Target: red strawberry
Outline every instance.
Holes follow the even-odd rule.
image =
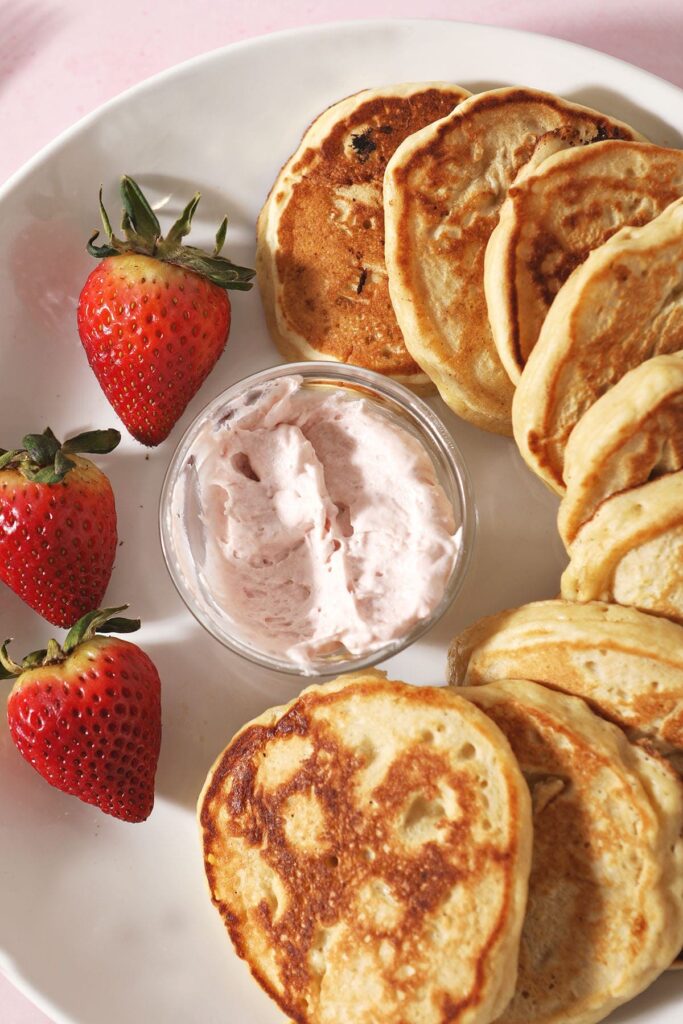
[[[88,252],[104,261],[89,275],[80,296],[78,311],[79,334],[91,366],[105,394],[131,434],[145,445],[154,446],[164,440],[223,352],[230,328],[231,308],[226,289],[250,289],[254,271],[237,266],[219,255],[225,238],[227,219],[219,226],[213,255],[183,244],[200,197],[197,192],[164,239],[156,216],[135,181],[123,176],[121,187],[125,241],[114,237],[100,194],[100,210],[108,244],[94,245],[97,232],[88,243]]]
[[[146,820],[154,804],[154,783],[161,738],[160,682],[157,670],[147,655],[136,645],[117,638],[94,635],[98,632],[127,632],[139,628],[139,621],[110,617],[125,608],[89,612],[71,629],[62,647],[54,640],[49,641],[47,649],[30,654],[20,666],[11,660],[4,644],[0,650],[0,678],[17,677],[8,699],[8,721],[11,735],[20,753],[51,785],[123,820],[133,822]]]
[[[72,626],[79,617],[101,603],[111,575],[117,543],[116,513],[113,492],[108,478],[90,461],[73,453],[109,453],[120,442],[118,430],[90,431],[60,444],[49,428],[41,435],[27,435],[23,440],[23,449],[0,450],[0,578],[28,604],[54,625]]]

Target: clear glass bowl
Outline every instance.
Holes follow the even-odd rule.
[[[335,675],[373,665],[399,652],[418,639],[441,617],[457,595],[465,577],[473,545],[476,517],[469,476],[461,453],[450,434],[430,407],[407,388],[376,373],[350,365],[323,361],[279,365],[252,375],[229,388],[202,410],[186,431],[173,456],[163,484],[160,502],[160,530],[163,553],[174,585],[190,611],[201,625],[222,644],[249,660],[270,669],[297,675]],[[322,655],[310,665],[305,666],[254,647],[253,642],[241,636],[238,628],[212,599],[201,573],[205,542],[199,494],[185,475],[193,473],[191,456],[197,437],[207,420],[219,420],[237,398],[265,383],[289,376],[303,377],[305,387],[342,389],[375,404],[382,413],[419,440],[431,458],[439,481],[453,508],[456,522],[461,524],[459,549],[442,598],[430,616],[417,623],[408,633],[362,656],[352,655],[344,648]],[[173,518],[183,517],[185,529],[172,530]]]

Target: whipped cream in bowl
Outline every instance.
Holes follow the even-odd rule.
[[[368,370],[327,361],[284,365],[255,374],[224,392],[194,419],[175,452],[163,486],[160,511],[162,548],[174,585],[197,620],[223,644],[247,658],[272,669],[305,675],[333,674],[370,665],[398,652],[425,632],[446,610],[463,582],[472,545],[475,518],[466,468],[454,441],[429,406],[404,387]]]

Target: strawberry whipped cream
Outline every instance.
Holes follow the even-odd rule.
[[[202,589],[231,623],[242,642],[306,668],[323,655],[340,649],[361,658],[403,636],[434,611],[444,595],[460,543],[460,529],[430,458],[421,443],[371,402],[344,388],[303,386],[301,378],[290,376],[256,387],[233,403],[219,420],[206,423],[193,444],[190,460],[204,532],[204,561],[197,569]]]

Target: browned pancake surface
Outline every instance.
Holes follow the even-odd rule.
[[[443,398],[457,414],[486,429],[509,434],[513,387],[497,353],[490,327],[484,289],[485,251],[511,183],[533,154],[539,138],[550,132],[565,131],[574,142],[633,137],[632,129],[606,116],[536,90],[508,88],[470,96],[447,117],[405,143],[390,163],[385,184],[385,208],[388,226],[388,260],[393,300],[410,350],[437,385]]]
[[[683,278],[683,237],[681,233],[681,207],[677,201],[643,227],[625,227],[591,253],[562,286],[550,308],[517,389],[513,406],[514,435],[525,462],[557,492],[564,492],[564,456],[570,436],[586,411],[628,372],[653,357],[671,354],[683,349],[683,304],[680,297]],[[683,153],[623,143],[624,153],[639,156],[639,150],[656,151],[656,167],[663,171],[670,162],[679,167],[679,188],[683,188]],[[652,211],[657,191],[667,199],[665,185],[651,186],[653,195],[637,207]],[[638,195],[632,176],[623,183],[622,190]],[[602,208],[602,218],[611,216],[607,204]]]
[[[390,300],[384,261],[384,218],[382,206],[382,182],[386,164],[399,144],[409,135],[452,110],[459,97],[436,87],[406,96],[379,96],[362,103],[352,114],[338,121],[319,147],[308,148],[290,170],[298,179],[279,223],[276,265],[281,285],[281,313],[291,330],[303,336],[322,355],[393,375],[413,375],[422,372],[407,352]]]
[[[594,716],[580,700],[519,680],[496,683],[466,692],[504,731],[522,768],[533,797],[534,851],[516,994],[498,1021],[502,1024],[593,1024],[643,989],[671,963],[683,935],[683,887],[680,874],[683,850],[680,835],[683,808],[680,783],[664,764],[627,743],[618,730]]]
[[[488,1021],[513,983],[517,941],[522,920],[530,838],[528,798],[522,778],[500,733],[482,714],[449,690],[362,679],[350,685],[311,688],[289,706],[244,728],[219,759],[199,804],[208,883],[239,955],[247,959],[257,980],[297,1023],[347,1019],[362,1024],[381,1021],[403,1022],[403,1007],[426,1022]],[[377,713],[400,717],[398,728],[385,727]],[[358,708],[369,714],[359,727]],[[359,992],[344,992],[345,981]],[[453,973],[466,982],[459,988]]]
[[[514,203],[517,223],[509,244],[509,277],[516,282],[512,297],[514,345],[520,369],[524,366],[538,338],[543,322],[556,295],[571,273],[586,260],[587,256],[610,238],[624,225],[639,227],[649,222],[680,196],[683,173],[683,154],[644,143],[608,140],[593,146],[577,148],[559,158],[554,175],[541,164],[537,174],[512,188],[510,201]]]

